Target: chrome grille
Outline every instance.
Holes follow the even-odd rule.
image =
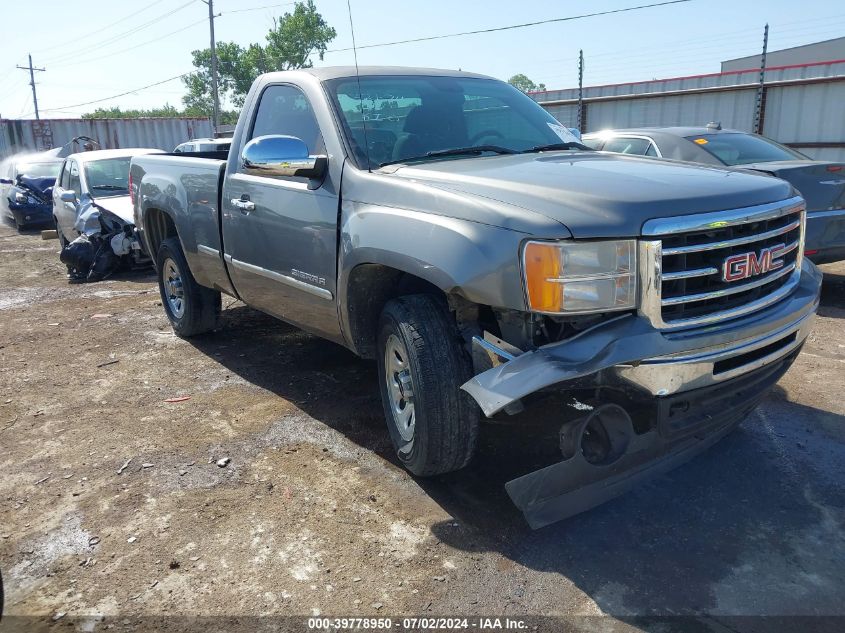
[[[654,220],[645,223],[644,233],[647,237],[640,248],[644,282],[641,300],[642,311],[657,326],[663,328],[689,327],[737,317],[762,308],[789,294],[800,276],[800,263],[803,255],[804,205],[802,198],[793,198],[782,202],[737,210]],[[727,259],[736,255],[741,261],[744,254],[753,253],[751,263],[745,262],[746,267],[757,266],[764,257],[766,249],[773,249],[772,259],[783,264],[736,281],[728,281],[723,277]]]

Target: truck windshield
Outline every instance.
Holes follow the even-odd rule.
[[[484,152],[511,153],[555,146],[578,142],[577,138],[528,96],[506,83],[483,78],[428,76],[361,76],[359,93],[358,79],[351,77],[327,81],[329,95],[341,116],[343,131],[353,151],[354,159],[360,168],[376,168],[387,163],[418,160],[440,160],[477,155]],[[448,151],[466,149],[466,153]]]
[[[130,157],[122,157],[118,158],[91,161],[85,164],[85,175],[89,192],[92,198],[128,195],[128,184]]]
[[[716,158],[727,166],[766,162],[792,160],[806,160],[807,156],[762,137],[743,133],[721,133],[685,137]]]

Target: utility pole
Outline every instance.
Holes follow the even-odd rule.
[[[32,90],[36,120],[40,120],[36,90],[36,84],[34,78],[34,71],[44,72],[46,68],[34,68],[33,66],[31,53],[28,57],[29,63],[28,67],[21,66],[17,65],[17,69],[28,70],[30,74],[30,83]]]
[[[213,9],[213,0],[201,0],[208,5],[209,13],[210,39],[211,61],[211,76],[212,88],[213,108],[212,123],[215,134],[219,123],[219,110],[218,73],[217,69],[218,63],[216,49],[214,27],[214,21],[215,17]]]
[[[763,46],[761,60],[759,80],[756,100],[754,124],[753,130],[755,134],[762,134],[765,107],[765,85],[764,81],[766,66],[767,46],[769,30],[769,25],[766,24],[764,30]]]
[[[579,50],[578,79],[578,94],[577,117],[577,128],[581,134],[584,132],[583,127],[584,120],[583,99],[583,79],[584,65],[583,50]]]

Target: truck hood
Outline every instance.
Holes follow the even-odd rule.
[[[134,224],[133,206],[129,195],[119,196],[102,197],[93,199],[93,203],[98,207],[106,210],[119,218],[128,224]]]
[[[592,152],[555,152],[551,153],[510,155],[452,160],[385,168],[393,177],[412,180],[416,184],[508,205],[510,214],[538,214],[564,225],[575,238],[632,237],[640,235],[643,224],[649,219],[740,208],[783,200],[795,194],[788,183],[753,173],[643,158]]]
[[[808,211],[818,211],[845,208],[845,164],[836,162],[803,160],[793,160],[747,164],[740,167],[769,174],[787,181],[795,187],[805,199]]]

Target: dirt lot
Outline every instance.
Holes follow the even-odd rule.
[[[151,274],[129,274],[95,285],[68,286],[57,256],[57,243],[2,225],[0,237],[0,563],[6,583],[8,615],[33,617],[3,621],[5,629],[151,630],[146,617],[197,615],[564,615],[577,629],[622,630],[637,616],[708,615],[704,622],[722,631],[733,615],[845,615],[845,398],[845,265],[827,266],[822,309],[814,331],[797,362],[762,405],[736,432],[696,460],[598,509],[536,532],[529,531],[501,486],[526,457],[519,440],[537,415],[559,415],[561,404],[484,426],[479,458],[463,473],[424,482],[410,477],[392,458],[378,399],[373,364],[229,300],[220,332],[187,343],[171,335]],[[79,615],[96,615],[103,623],[73,621]]]

